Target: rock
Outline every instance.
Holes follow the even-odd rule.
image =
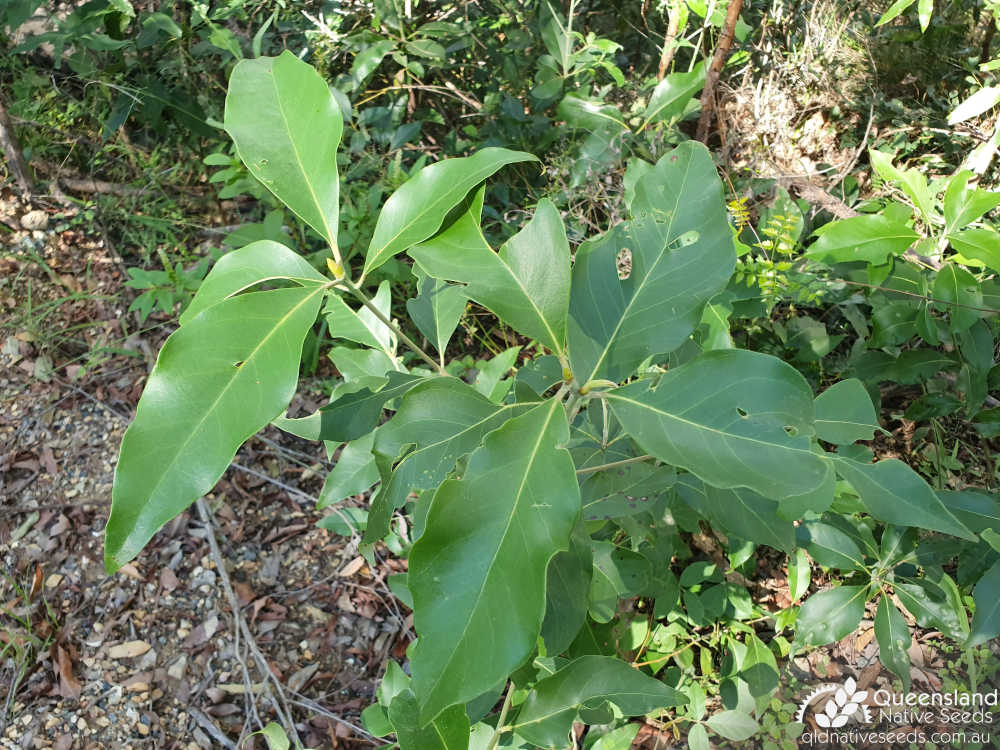
[[[47,212],[40,210],[33,210],[28,212],[21,217],[21,226],[26,230],[32,231],[35,230],[43,230],[47,228],[49,223],[49,218]]]

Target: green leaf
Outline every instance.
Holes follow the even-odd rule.
[[[828,474],[827,459],[811,451],[810,439],[813,429],[813,399],[811,390],[800,373],[776,357],[742,350],[717,350],[703,354],[662,376],[655,389],[642,381],[608,392],[607,397],[615,415],[644,450],[669,464],[687,469],[710,485],[722,488],[747,487],[768,498],[805,494],[823,485]]]
[[[814,560],[821,565],[847,571],[865,569],[864,555],[854,540],[847,534],[834,526],[817,521],[803,521],[796,529],[797,542],[807,550]]]
[[[398,372],[387,372],[387,385],[375,392],[367,388],[343,396],[319,410],[319,431],[316,439],[334,442],[340,442],[354,440],[363,436],[375,429],[385,406],[395,399],[403,396],[426,379],[420,376]]]
[[[418,329],[443,357],[449,341],[466,309],[467,296],[460,286],[446,283],[434,278],[426,276],[418,280],[418,297],[406,301],[407,312]]]
[[[382,487],[372,502],[369,522],[364,539],[365,543],[375,543],[387,533],[392,512],[403,505],[411,490],[437,487],[459,458],[475,449],[487,433],[499,427],[509,419],[533,407],[537,403],[525,403],[497,406],[457,378],[431,378],[413,388],[403,399],[393,418],[377,430],[374,453],[385,457],[388,462],[398,461],[393,468],[382,473]],[[410,446],[414,446],[411,452],[403,453]]]
[[[269,750],[289,750],[290,746],[290,742],[281,725],[275,722],[269,722],[265,727],[257,732],[254,732],[251,736],[258,734],[263,735],[268,745]]]
[[[506,377],[514,367],[522,347],[516,346],[505,350],[482,365],[479,369],[473,387],[496,404],[501,402],[513,384],[513,380]]]
[[[616,658],[600,656],[582,656],[568,664],[554,674],[539,681],[528,695],[514,724],[515,731],[529,742],[542,747],[565,747],[568,743],[568,734],[579,710],[595,710],[608,702],[617,706],[625,716],[641,715],[654,710],[684,704],[687,700],[684,695]]]
[[[886,154],[874,148],[869,150],[869,157],[875,171],[887,182],[896,182],[913,202],[926,222],[930,222],[935,215],[935,202],[934,197],[931,193],[924,173],[914,168],[903,171],[892,165],[891,158]]]
[[[883,664],[902,680],[904,691],[909,691],[911,679],[908,651],[911,641],[909,629],[903,616],[897,609],[888,595],[883,595],[879,602],[874,623],[875,635],[879,645],[879,657]]]
[[[324,283],[329,281],[299,255],[283,245],[272,241],[258,241],[222,256],[202,282],[194,298],[179,319],[180,325],[185,325],[205,309],[255,285],[267,281],[286,279],[309,283],[313,282]]]
[[[591,746],[590,750],[630,750],[637,735],[642,726],[637,723],[630,723],[616,729],[602,736]]]
[[[690,100],[702,89],[705,79],[705,68],[704,61],[700,61],[691,72],[672,73],[664,77],[652,92],[649,102],[643,114],[644,128],[650,124],[673,120],[682,116]]]
[[[770,694],[778,685],[779,679],[779,674],[775,657],[769,648],[753,633],[748,633],[745,640],[746,653],[743,659],[739,675],[747,684],[753,696],[758,697]]]
[[[324,310],[328,323],[331,337],[345,339],[384,352],[390,359],[394,357],[397,343],[395,335],[368,307],[362,307],[355,313],[338,295],[330,295]],[[391,317],[391,289],[388,281],[382,281],[372,301],[373,306],[387,318]]]
[[[343,449],[334,467],[327,476],[317,502],[317,509],[322,509],[345,498],[364,492],[375,484],[380,478],[372,451],[374,440],[374,431],[348,443]]]
[[[536,643],[544,617],[546,568],[556,551],[568,549],[570,533],[580,512],[579,490],[572,459],[563,445],[570,437],[564,409],[559,401],[553,400],[511,420],[490,434],[471,456],[462,480],[446,480],[435,494],[428,512],[425,530],[410,552],[408,583],[414,598],[414,622],[419,638],[411,657],[413,684],[420,703],[422,721],[428,721],[449,706],[471,700],[504,679],[529,656]]]
[[[736,710],[723,710],[709,717],[705,723],[713,731],[721,736],[734,741],[741,742],[748,739],[759,731],[759,725],[749,714]]]
[[[826,390],[815,399],[816,418],[815,423],[817,437],[830,443],[841,445],[849,445],[858,440],[872,440],[877,424],[877,417],[871,399],[860,380],[848,379],[837,383]]]
[[[650,561],[645,557],[631,550],[620,547],[609,541],[592,542],[593,556],[593,574],[588,596],[590,617],[600,623],[609,622],[614,616],[619,598],[637,595],[647,587],[652,574]]]
[[[581,485],[584,519],[591,520],[622,517],[651,510],[658,499],[669,491],[675,480],[675,470],[671,467],[646,463],[635,463],[616,468],[589,474]]]
[[[795,545],[795,528],[792,522],[782,519],[778,514],[778,503],[745,488],[725,489],[695,481],[688,477],[682,477],[677,486],[678,491],[684,501],[720,528],[735,536],[791,553]]]
[[[802,645],[822,645],[840,640],[855,630],[863,617],[868,594],[868,586],[838,586],[812,595],[801,607],[796,622],[796,641]]]
[[[789,595],[792,601],[798,601],[807,592],[811,579],[811,566],[809,558],[805,549],[799,548],[789,555],[788,566],[788,575]]]
[[[969,625],[964,606],[961,602],[954,583],[946,574],[941,574],[940,582],[924,578],[915,583],[896,582],[893,589],[900,601],[922,627],[938,629],[952,639],[959,642],[964,641],[969,633]]]
[[[944,199],[944,215],[946,223],[945,233],[951,235],[979,219],[986,213],[1000,205],[1000,193],[969,187],[968,183],[975,174],[970,170],[962,170],[949,179]]]
[[[426,378],[408,373],[389,371],[381,381],[383,385],[376,390],[366,387],[339,397],[332,402],[306,417],[290,419],[286,417],[278,417],[272,422],[280,429],[308,440],[320,440],[338,443],[355,440],[373,431],[376,427],[383,410],[388,403],[404,395]]]
[[[394,697],[389,707],[388,716],[395,730],[400,750],[469,750],[470,724],[464,705],[455,705],[442,712],[424,727],[420,721],[418,702],[412,690],[407,689]]]
[[[616,133],[628,129],[618,108],[612,104],[608,104],[602,101],[585,99],[573,93],[569,93],[560,102],[557,108],[557,116],[567,122],[571,127],[588,131],[595,131],[606,130],[610,133]]]
[[[918,18],[922,32],[926,32],[930,24],[933,7],[933,0],[918,0]]]
[[[687,739],[688,746],[690,750],[712,750],[705,727],[701,723],[692,725],[689,731]]]
[[[952,514],[922,477],[906,464],[896,459],[886,459],[873,464],[867,464],[839,457],[834,459],[838,474],[851,484],[874,517],[885,522],[902,526],[913,526],[954,535],[970,541],[976,541],[976,536]]]
[[[393,727],[389,719],[385,708],[379,704],[372,704],[365,708],[361,713],[362,726],[371,734],[376,737],[383,737],[394,732]]]
[[[483,238],[475,207],[464,213],[449,229],[427,242],[411,249],[409,253],[425,272],[433,277],[465,284],[463,291],[467,296],[491,310],[520,333],[536,339],[560,355],[564,350],[570,291],[570,250],[559,212],[549,200],[543,198],[531,220],[496,253]]]
[[[933,288],[933,296],[944,303],[935,303],[936,307],[949,311],[952,333],[959,333],[969,329],[980,317],[980,311],[969,308],[983,307],[982,292],[979,283],[973,275],[966,270],[952,263],[948,263],[938,271]]]
[[[571,538],[568,550],[557,553],[547,567],[546,608],[541,633],[547,652],[550,656],[563,653],[575,639],[586,619],[587,609],[587,595],[590,588],[593,571],[592,551],[589,541],[583,533],[576,532]]]
[[[886,216],[876,214],[859,216],[828,223],[814,233],[818,238],[805,253],[807,257],[826,263],[831,263],[864,261],[874,265],[884,265],[888,259],[901,254],[920,237],[902,221],[894,220]]]
[[[896,0],[876,23],[876,28],[893,20],[897,17],[913,4],[917,0]]]
[[[991,109],[1000,103],[1000,86],[988,86],[979,89],[961,103],[949,114],[948,125],[954,125],[978,116]]]
[[[621,382],[648,356],[666,353],[680,346],[701,321],[703,306],[725,286],[736,264],[722,188],[711,157],[703,145],[691,140],[668,153],[638,181],[632,211],[643,217],[615,227],[601,238],[584,243],[576,251],[570,302],[569,345],[572,371],[580,384],[603,378]],[[627,279],[619,279],[618,258],[626,249],[631,257],[631,269]]]
[[[339,179],[336,157],[343,126],[341,111],[327,84],[314,68],[300,60],[288,50],[275,58],[263,57],[239,62],[233,70],[226,99],[225,128],[236,144],[240,157],[250,172],[295,213],[321,235],[332,247],[336,247],[339,210]]]
[[[966,647],[973,647],[984,643],[1000,634],[1000,562],[997,562],[984,574],[976,585],[973,594],[976,607]]]
[[[987,529],[1000,530],[1000,503],[995,496],[971,490],[951,491],[938,491],[939,497],[949,510],[964,524],[976,533],[980,533]]]
[[[393,256],[429,238],[440,229],[448,213],[464,199],[473,188],[507,164],[538,160],[530,154],[499,148],[485,148],[470,157],[447,159],[425,167],[395,191],[385,203],[379,215],[373,237],[368,249],[364,269],[366,275],[383,264]]]
[[[111,515],[105,533],[105,558],[110,573],[134,558],[159,528],[212,488],[225,471],[240,445],[282,411],[294,394],[304,337],[316,318],[324,291],[319,287],[301,287],[241,294],[212,306],[171,335],[163,347],[137,407],[136,417],[126,432],[115,474]]]

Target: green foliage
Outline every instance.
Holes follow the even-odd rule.
[[[412,680],[392,663],[364,722],[375,735],[394,733],[402,750],[432,747],[562,746],[575,720],[596,726],[672,708],[693,725],[691,744],[707,745],[708,732],[742,743],[758,731],[757,708],[777,686],[777,661],[794,647],[781,635],[765,645],[745,620],[770,616],[781,631],[797,611],[764,612],[712,562],[694,560],[676,575],[670,562],[691,556],[683,537],[705,520],[726,536],[731,567],[751,566],[755,545],[768,545],[793,557],[796,599],[809,588],[810,562],[847,571],[845,584],[811,595],[797,612],[794,648],[837,640],[856,628],[871,597],[880,600],[876,629],[884,663],[899,674],[906,666],[901,614],[887,604],[889,587],[915,620],[961,641],[978,642],[1000,631],[996,608],[995,499],[938,493],[908,465],[892,459],[874,462],[861,444],[875,434],[875,411],[860,376],[828,387],[818,398],[802,373],[773,355],[734,348],[725,320],[740,300],[732,280],[738,252],[715,167],[705,146],[689,141],[631,172],[627,218],[579,246],[573,265],[566,230],[555,204],[541,199],[529,220],[498,249],[483,228],[485,179],[505,166],[531,161],[529,154],[496,147],[426,166],[394,191],[379,215],[360,276],[353,277],[338,244],[338,146],[343,110],[315,71],[287,54],[238,63],[230,87],[225,123],[248,170],[328,243],[327,276],[279,241],[260,240],[224,256],[209,272],[176,331],[165,344],[123,442],[105,541],[109,572],[131,560],[159,527],[213,486],[242,442],[270,421],[297,435],[347,444],[324,490],[323,505],[378,483],[367,518],[341,518],[329,527],[364,525],[364,552],[390,535],[409,558],[408,573],[393,588],[411,599],[419,639],[409,652]],[[932,188],[904,174],[899,180],[921,218],[908,218],[892,203],[874,221],[826,229],[812,255],[833,263],[861,261],[872,275],[904,249],[938,213]],[[445,350],[467,299],[484,307],[523,338],[481,365],[473,385],[448,373]],[[326,407],[300,420],[280,416],[293,396],[303,340],[321,312],[336,344],[329,355],[343,375]],[[990,331],[982,320],[953,311],[980,283],[964,265],[954,267],[926,306],[951,302],[946,323],[974,377],[982,374]],[[371,277],[405,252],[420,283],[405,308],[440,355],[429,357],[392,318],[392,286]],[[609,67],[552,11],[547,48],[562,80]],[[971,627],[958,585],[940,566],[972,543],[992,549],[991,568],[976,577],[976,611]],[[992,201],[965,187],[945,190],[946,236],[960,236]],[[766,252],[791,256],[804,223],[785,207],[765,221]],[[882,347],[897,347],[918,333],[906,310],[877,331]],[[704,680],[718,671],[724,710],[706,718]],[[637,597],[653,616],[618,616]],[[423,43],[407,52],[434,57],[435,47]],[[859,260],[847,247],[856,240],[869,249]],[[919,547],[920,531],[939,544]]]

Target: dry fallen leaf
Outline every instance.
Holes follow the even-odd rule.
[[[164,568],[160,574],[160,584],[162,588],[168,592],[174,591],[179,585],[179,580],[174,572],[169,568]]]
[[[363,556],[358,556],[345,565],[338,574],[341,577],[351,577],[361,569],[365,564],[365,560]]]
[[[59,683],[58,693],[64,698],[78,700],[82,691],[82,686],[73,673],[72,665],[72,661],[68,652],[61,646],[56,646]]]
[[[115,645],[110,648],[108,652],[109,658],[115,659],[130,658],[142,655],[151,649],[151,644],[140,640],[134,640]]]

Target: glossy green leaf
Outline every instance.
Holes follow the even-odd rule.
[[[955,491],[946,491],[938,491],[939,497],[948,509],[965,525],[975,533],[980,533],[987,529],[1000,530],[1000,503],[996,496],[971,490]]]
[[[374,431],[385,406],[395,399],[401,397],[425,379],[419,376],[390,370],[376,391],[368,387],[337,397],[334,401],[306,417],[290,419],[282,416],[272,421],[276,427],[306,439],[327,441],[337,443],[355,440]]]
[[[602,237],[579,246],[575,256],[570,304],[569,345],[572,370],[579,384],[601,378],[622,381],[648,356],[666,353],[680,346],[700,322],[704,305],[726,285],[736,262],[721,185],[712,158],[703,144],[688,141],[667,154],[637,182],[632,212],[643,217],[616,227]],[[627,250],[631,260],[629,278],[619,279],[618,259]]]
[[[1000,205],[1000,192],[988,191],[969,186],[969,180],[975,176],[971,170],[963,170],[951,177],[945,194],[943,206],[946,225],[945,232],[950,235],[976,221],[989,211]]]
[[[194,298],[180,317],[179,322],[183,326],[205,309],[261,282],[283,279],[288,279],[307,284],[315,282],[322,283],[329,281],[299,255],[280,243],[269,241],[257,241],[222,256],[202,282]]]
[[[323,312],[327,319],[331,337],[348,340],[383,352],[390,358],[394,357],[397,344],[395,334],[369,308],[362,306],[356,311],[352,309],[338,295],[331,295]],[[373,306],[386,318],[391,318],[391,291],[388,281],[383,281],[371,301]]]
[[[922,627],[936,629],[958,642],[964,641],[970,632],[968,618],[957,587],[952,579],[941,572],[936,581],[926,577],[914,583],[896,582],[893,588],[899,600]]]
[[[536,404],[526,403],[498,406],[457,378],[431,378],[406,394],[392,419],[377,430],[374,453],[385,457],[390,464],[397,462],[382,474],[382,486],[373,501],[364,542],[373,544],[387,533],[392,512],[403,505],[411,490],[436,488],[454,466],[457,459],[475,449],[486,434]]]
[[[546,608],[541,633],[548,655],[556,655],[565,651],[577,636],[586,619],[587,611],[587,597],[593,573],[593,564],[591,547],[585,535],[578,531],[571,537],[569,549],[557,553],[548,565],[546,591]]]
[[[883,595],[879,602],[874,623],[875,634],[879,647],[879,657],[883,664],[902,680],[905,692],[909,690],[911,680],[908,650],[911,644],[910,631],[903,616],[892,602],[888,595]]]
[[[464,199],[473,188],[507,164],[538,160],[530,154],[499,148],[484,148],[470,157],[447,159],[425,167],[392,194],[381,210],[367,254],[364,269],[366,275],[383,264],[393,256],[429,238],[440,229],[448,213]]]
[[[800,373],[775,357],[742,350],[718,350],[702,354],[686,364],[665,373],[654,389],[642,381],[608,392],[608,400],[615,415],[644,450],[669,464],[684,468],[711,485],[723,488],[747,487],[766,497],[805,494],[823,485],[827,477],[827,459],[812,452],[810,445],[814,417],[812,391]]]
[[[675,706],[686,703],[686,696],[616,658],[597,656],[583,656],[571,662],[554,674],[539,681],[528,695],[514,723],[514,730],[534,745],[547,748],[564,748],[568,743],[568,734],[580,709],[596,709],[607,703],[613,703],[626,716],[641,715],[657,709]]]
[[[689,730],[687,738],[687,743],[690,750],[712,750],[705,727],[701,724],[693,724]]]
[[[976,646],[984,643],[1000,634],[1000,561],[987,570],[976,585],[973,593],[976,606],[966,647]]]
[[[954,535],[972,541],[976,540],[975,535],[951,513],[923,478],[905,463],[896,459],[885,459],[873,464],[867,464],[843,458],[834,458],[837,472],[852,485],[859,494],[862,501],[876,519],[901,526],[913,526]]]
[[[779,675],[776,659],[770,649],[753,633],[748,633],[745,639],[746,652],[740,668],[739,677],[746,682],[753,696],[758,697],[770,694],[778,685]]]
[[[644,463],[636,463],[589,474],[581,485],[584,519],[591,520],[613,518],[631,515],[651,510],[656,502],[673,487],[676,474],[673,467]]]
[[[913,4],[917,0],[895,0],[886,12],[881,16],[876,24],[876,28],[893,20]]]
[[[328,473],[317,502],[317,509],[323,509],[348,497],[362,493],[372,487],[379,479],[379,474],[372,451],[374,440],[374,432],[370,433],[345,445],[333,469]]]
[[[569,93],[560,102],[557,108],[557,116],[567,122],[571,127],[588,131],[606,130],[614,133],[628,129],[619,110],[615,105],[596,100],[585,99],[573,93]]]
[[[702,89],[705,79],[705,61],[701,61],[689,72],[668,74],[659,82],[651,94],[649,102],[643,114],[644,126],[659,122],[668,122],[683,115],[690,100]]]
[[[840,640],[854,631],[864,615],[868,592],[867,586],[839,586],[816,593],[809,597],[801,607],[795,624],[796,642],[803,645],[822,645]]]
[[[264,57],[238,62],[231,75],[225,109],[225,128],[236,144],[240,157],[253,175],[332,246],[336,247],[339,210],[339,179],[336,157],[343,127],[341,111],[327,84],[313,67],[302,61],[288,50],[275,58]]]
[[[469,750],[470,724],[464,705],[455,705],[442,712],[424,727],[420,720],[418,702],[412,690],[408,689],[394,697],[389,707],[388,715],[396,734],[400,750]]]
[[[877,424],[877,417],[870,397],[860,380],[848,379],[839,382],[827,389],[815,399],[815,425],[817,437],[830,443],[841,445],[849,445],[858,440],[872,440]]]
[[[436,492],[428,512],[425,530],[410,552],[408,583],[414,598],[414,622],[419,638],[411,657],[413,683],[426,722],[451,705],[471,700],[505,678],[529,656],[538,638],[544,616],[546,568],[556,551],[568,549],[570,534],[580,511],[579,489],[571,456],[562,446],[570,437],[563,406],[554,399],[508,422],[485,438],[481,447],[472,454],[462,480],[446,480]]]
[[[631,550],[617,546],[609,541],[592,542],[593,556],[593,574],[588,596],[590,617],[595,621],[601,623],[609,622],[615,615],[619,598],[636,595],[646,589],[653,573],[650,562],[647,558]]]
[[[952,333],[959,333],[968,329],[979,320],[981,313],[974,308],[983,308],[983,298],[979,283],[973,275],[963,268],[949,262],[937,272],[932,295],[943,303],[934,303],[938,308],[948,310]]]
[[[792,601],[798,601],[807,592],[811,579],[811,565],[806,549],[800,548],[789,555],[788,566],[788,576],[789,596]]]
[[[112,510],[105,533],[106,568],[112,572],[134,558],[160,527],[210,490],[224,473],[240,445],[269,422],[289,403],[295,390],[303,340],[315,320],[323,294],[321,287],[299,287],[238,295],[210,307],[171,335],[164,345],[137,406],[136,417],[124,435],[112,493]]]
[[[759,731],[759,724],[747,713],[737,710],[724,710],[710,716],[705,723],[713,731],[721,736],[734,741],[741,742],[747,740]]]
[[[724,489],[694,481],[687,477],[677,485],[682,498],[715,526],[736,537],[767,545],[785,552],[791,552],[795,544],[795,529],[792,522],[782,519],[778,514],[778,503],[762,496],[746,488]]]
[[[513,384],[513,380],[507,377],[515,366],[517,359],[522,347],[516,346],[507,349],[493,357],[479,368],[473,387],[495,403],[500,403],[504,398]]]
[[[570,250],[559,212],[549,200],[543,198],[531,220],[496,253],[483,238],[476,210],[467,211],[449,229],[425,243],[411,249],[409,253],[425,272],[432,277],[464,284],[463,290],[468,297],[488,308],[519,332],[538,340],[554,352],[563,353],[570,292]]]
[[[439,354],[443,356],[449,341],[466,309],[467,296],[460,286],[446,283],[431,277],[424,276],[418,279],[418,296],[406,302],[407,312],[418,329],[428,340]]]
[[[985,86],[977,90],[963,101],[949,114],[948,125],[954,125],[977,116],[996,106],[1000,101],[1000,86]]]
[[[935,201],[923,172],[915,168],[902,170],[893,165],[890,156],[872,147],[869,151],[869,158],[874,169],[885,181],[897,184],[912,201],[925,221],[929,221],[935,214]]]
[[[865,569],[864,555],[852,537],[835,526],[818,521],[809,520],[801,522],[796,530],[797,541],[812,557],[815,561],[821,565],[847,571]]]
[[[891,219],[882,214],[860,216],[831,222],[818,229],[815,234],[818,238],[809,248],[805,255],[810,258],[827,263],[862,261],[876,265],[885,264],[889,258],[900,255],[919,239],[919,235],[907,226],[905,222]]]
[[[637,735],[642,726],[638,723],[631,723],[613,730],[608,733],[601,736],[592,746],[590,750],[630,750]]]

